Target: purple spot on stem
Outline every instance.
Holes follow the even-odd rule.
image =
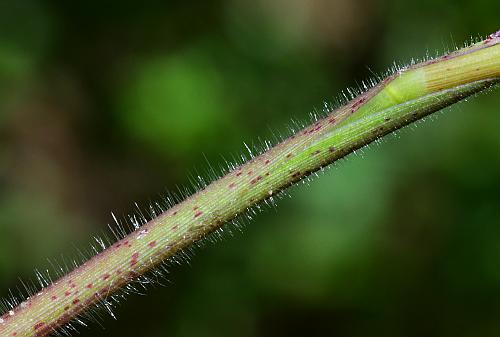
[[[34,330],[37,330],[43,327],[45,324],[44,322],[39,322],[34,325]]]
[[[250,181],[250,184],[254,184],[262,179],[262,176],[258,176],[256,177]]]
[[[139,253],[137,252],[132,255],[130,265],[131,267],[135,266],[138,262]]]

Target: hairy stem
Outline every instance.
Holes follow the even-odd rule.
[[[325,117],[302,130],[214,182],[181,203],[174,206],[106,249],[71,272],[4,314],[0,319],[0,337],[15,336],[47,336],[77,317],[90,307],[99,303],[134,280],[198,241],[257,204],[269,198],[314,172],[374,140],[423,117],[494,85],[500,81],[500,31],[480,42],[436,59],[411,66],[388,77],[375,86]]]

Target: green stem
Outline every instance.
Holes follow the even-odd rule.
[[[0,319],[0,336],[10,337],[47,336],[92,306],[97,304],[139,277],[201,239],[250,208],[325,166],[378,138],[436,111],[492,86],[500,81],[500,35],[498,31],[485,40],[437,59],[412,66],[388,77],[377,85],[315,123],[298,132],[279,144],[219,179],[181,203],[176,205],[103,251],[82,265],[3,315]]]

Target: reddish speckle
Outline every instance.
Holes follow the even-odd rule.
[[[81,301],[77,298],[75,299],[71,302],[75,305],[79,303]]]
[[[314,131],[319,131],[322,127],[322,125],[320,125],[316,126],[313,130]]]
[[[12,335],[13,336],[17,336],[17,332],[13,332]]]
[[[177,225],[172,226],[171,230],[174,231],[178,229],[179,225],[175,224]]]
[[[239,170],[236,174],[236,176],[241,176],[242,172],[240,171]]]
[[[330,124],[334,124],[336,121],[337,120],[333,117],[332,117],[328,119],[328,123]]]
[[[248,173],[248,177],[249,176],[253,174],[253,171],[251,170],[249,171],[248,171],[247,175]]]
[[[51,299],[54,301],[57,300],[57,296],[53,295],[52,297],[51,295]]]
[[[488,38],[486,38],[484,42],[483,43],[483,44],[487,44],[489,43],[496,38],[499,38],[500,36],[500,30],[496,32],[489,35]]]
[[[266,165],[270,163],[270,160],[268,159],[266,160],[265,160],[264,164]]]
[[[91,289],[93,288],[93,284],[92,283],[88,283],[90,284],[87,284],[86,288]]]
[[[138,261],[137,262],[139,255],[139,253],[137,252],[133,254],[131,258],[130,266],[132,267],[136,265]]]
[[[353,112],[357,111],[357,110],[361,104],[365,102],[366,100],[366,98],[364,97],[362,97],[351,106],[351,112]]]
[[[116,248],[119,248],[121,245],[121,243],[117,243],[116,246]]]
[[[151,241],[148,245],[149,247],[154,248],[156,245],[156,241]]]
[[[200,211],[199,211],[194,214],[194,218],[196,218],[202,215],[204,213]]]
[[[109,273],[105,273],[107,274],[102,275],[102,279],[105,280],[109,279],[110,278],[110,274]]]
[[[98,293],[103,296],[106,297],[109,293],[110,287],[106,287],[108,288],[102,288],[101,291],[100,289]]]
[[[179,212],[175,211],[171,214],[174,216]]]
[[[66,296],[70,296],[71,294],[71,292],[67,291],[63,294]]]
[[[229,189],[232,189],[236,186],[235,183],[230,183],[228,186]]]
[[[70,288],[75,288],[76,286],[76,284],[72,283],[70,286]]]
[[[258,176],[256,177],[250,181],[250,184],[254,184],[262,179],[262,176]]]
[[[37,323],[33,326],[34,330],[37,330],[43,327],[45,324],[44,322],[39,322]]]

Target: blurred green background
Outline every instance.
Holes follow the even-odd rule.
[[[306,122],[313,109],[321,110],[323,100],[332,101],[339,91],[385,70],[394,60],[404,63],[427,52],[431,55],[498,29],[499,1],[425,0],[410,3],[397,0],[249,0],[124,2],[7,0],[0,2],[0,298],[19,285],[18,277],[33,279],[33,267],[46,268],[48,258],[76,255],[74,246],[87,248],[93,234],[100,234],[112,220],[110,210],[121,216],[133,212],[133,201],[145,205],[166,190],[189,185],[189,173],[208,172],[205,156],[215,167],[223,162],[221,156],[239,155],[245,143],[257,143],[257,139],[272,139],[272,131],[284,133],[291,118]],[[499,92],[494,91],[400,132],[339,163],[309,185],[296,188],[273,210],[261,214],[239,234],[199,251],[190,264],[171,269],[168,287],[152,287],[145,296],[132,296],[115,310],[118,321],[106,317],[103,330],[96,325],[81,329],[81,336],[203,336],[500,336],[500,171]]]

